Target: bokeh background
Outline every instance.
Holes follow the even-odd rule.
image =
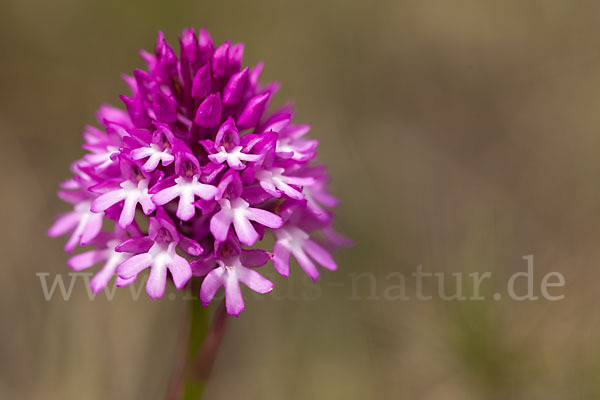
[[[91,302],[82,283],[76,284],[70,301],[45,301],[37,272],[68,273],[62,241],[44,237],[56,214],[67,209],[55,196],[57,182],[67,177],[69,163],[81,154],[79,134],[103,101],[119,105],[117,95],[127,91],[119,76],[143,65],[136,52],[140,48],[151,49],[159,28],[173,44],[180,28],[205,26],[219,43],[228,39],[246,43],[245,63],[266,62],[264,78],[284,83],[276,101],[295,100],[298,121],[313,123],[312,135],[321,139],[319,158],[331,168],[333,190],[341,199],[337,229],[357,242],[355,247],[338,253],[339,272],[322,274],[315,292],[296,265],[288,282],[275,277],[270,266],[263,268],[278,284],[273,295],[251,298],[239,319],[231,320],[205,397],[210,399],[600,399],[600,321],[598,289],[600,246],[600,3],[592,1],[419,1],[172,1],[3,0],[0,4],[0,164],[1,168],[0,399],[163,399],[186,306],[183,301],[133,301],[127,288],[117,292],[112,303],[101,295]],[[414,300],[414,281],[407,280],[408,301],[381,299],[392,271],[410,275],[419,264],[427,272],[492,272],[494,277],[481,286],[487,301]],[[524,255],[534,254],[536,295],[543,275],[553,270],[564,274],[567,286],[554,292],[566,295],[560,302],[491,300],[491,293],[504,291],[509,275],[525,269]],[[371,272],[375,285],[367,277],[354,284],[352,273]]]

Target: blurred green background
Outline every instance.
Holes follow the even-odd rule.
[[[63,241],[44,237],[56,214],[68,208],[56,198],[57,183],[68,176],[68,164],[82,154],[80,133],[103,101],[120,106],[117,95],[127,91],[119,76],[143,65],[136,50],[151,49],[159,28],[174,45],[177,32],[186,26],[206,27],[218,43],[228,39],[246,43],[245,63],[266,62],[263,79],[283,82],[277,102],[293,98],[297,107],[296,121],[313,123],[312,136],[321,139],[319,158],[331,168],[333,192],[341,199],[337,229],[356,240],[356,247],[338,253],[339,272],[324,272],[317,284],[322,293],[315,301],[299,298],[316,294],[295,265],[291,280],[276,279],[270,265],[262,269],[277,282],[273,295],[248,297],[246,311],[230,324],[205,398],[215,399],[600,399],[600,316],[597,311],[600,246],[600,3],[592,1],[362,1],[160,2],[3,0],[0,4],[0,164],[2,172],[0,312],[0,399],[163,399],[186,306],[182,301],[132,301],[128,289],[120,289],[111,303],[102,295],[90,302],[83,284],[76,284],[70,301],[44,299],[37,272],[67,273]],[[409,301],[377,299],[392,282],[386,279],[392,271],[409,275],[421,264],[426,272],[493,272],[493,278],[481,286],[485,296],[505,289],[509,275],[526,269],[522,255],[534,254],[536,292],[545,273],[556,270],[565,276],[566,286],[554,292],[566,295],[563,301],[516,302],[509,299],[459,302],[416,301],[413,281],[407,280]],[[373,272],[377,296],[371,296],[369,277],[353,285],[353,272]]]

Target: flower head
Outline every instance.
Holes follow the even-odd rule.
[[[332,271],[338,267],[328,251],[349,243],[333,230],[333,209],[338,201],[327,192],[328,177],[323,166],[314,164],[318,140],[305,138],[311,126],[292,124],[293,110],[288,106],[269,113],[269,105],[279,85],[275,83],[259,85],[262,63],[252,67],[242,67],[243,45],[229,42],[216,46],[205,30],[185,29],[179,37],[179,53],[174,51],[160,32],[153,52],[140,52],[148,68],[136,70],[124,79],[131,89],[130,96],[120,96],[125,110],[103,104],[97,113],[100,128],[87,127],[83,134],[85,155],[72,165],[73,177],[61,185],[59,197],[73,205],[73,210],[60,216],[47,233],[51,236],[71,233],[65,249],[70,252],[79,245],[95,248],[70,257],[68,264],[77,271],[101,263],[102,267],[91,281],[93,292],[100,292],[116,274],[116,286],[132,284],[143,270],[150,269],[145,290],[153,299],[163,297],[169,275],[177,289],[181,289],[192,279],[201,280],[200,299],[207,306],[220,288],[224,287],[227,313],[238,316],[244,307],[241,284],[258,293],[268,293],[274,285],[255,269],[272,260],[276,270],[285,277],[290,274],[289,261],[292,256],[314,281],[318,275],[317,264]],[[277,239],[271,253],[257,246],[269,232]],[[111,232],[101,232],[105,220],[115,221]]]

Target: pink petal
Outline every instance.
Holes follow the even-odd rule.
[[[240,260],[243,266],[254,268],[259,267],[265,264],[269,261],[270,257],[269,253],[263,250],[259,249],[254,249],[248,250],[242,249],[240,257]]]
[[[248,72],[249,70],[247,66],[245,69],[233,75],[228,82],[223,91],[223,103],[229,105],[233,104],[237,104],[240,100],[244,90],[248,81]]]
[[[208,128],[216,126],[219,122],[221,118],[222,108],[221,101],[219,93],[213,93],[206,98],[200,105],[197,110],[194,118],[194,122],[199,126]]]
[[[107,258],[104,250],[93,250],[91,251],[85,252],[74,256],[68,259],[67,264],[70,267],[75,271],[79,271],[90,267],[99,262]]]
[[[101,230],[103,222],[103,213],[101,214],[90,214],[87,222],[86,223],[85,228],[83,228],[82,234],[80,242],[82,246],[86,245],[98,235]]]
[[[81,238],[81,233],[83,229],[81,222],[80,222],[76,228],[72,233],[64,247],[65,251],[69,253],[73,251],[79,242]]]
[[[249,219],[244,216],[236,215],[233,219],[233,223],[235,230],[240,242],[249,246],[252,246],[257,240],[259,236],[249,220]]]
[[[147,237],[139,237],[131,238],[122,243],[114,249],[118,252],[133,253],[145,253],[153,246],[154,242],[150,237],[146,236]]]
[[[152,256],[147,253],[142,253],[144,254],[139,254],[132,257],[120,264],[118,268],[118,275],[124,279],[128,279],[137,276],[140,272],[148,267],[152,264]]]
[[[213,200],[218,191],[218,189],[214,186],[206,184],[199,183],[195,185],[194,190],[194,194],[205,200]]]
[[[260,160],[263,156],[263,155],[241,153],[239,156],[240,159],[246,161],[252,162]]]
[[[225,271],[224,267],[220,267],[213,270],[207,274],[202,283],[200,293],[200,297],[203,305],[206,306],[211,302],[219,288],[223,285],[223,275]]]
[[[247,208],[246,213],[249,219],[257,222],[263,225],[273,229],[280,228],[283,224],[282,218],[275,214],[262,209],[254,208]]]
[[[283,178],[285,182],[293,185],[302,186],[306,186],[313,185],[315,182],[314,178],[310,177],[294,177],[286,176]]]
[[[151,148],[147,147],[140,147],[142,148],[137,148],[131,151],[130,155],[133,160],[139,160],[152,155],[153,154],[153,150]]]
[[[274,256],[273,261],[274,267],[282,276],[287,277],[289,276],[289,266],[290,250],[284,245],[279,242],[276,242],[274,248]]]
[[[210,230],[214,237],[219,241],[225,241],[231,224],[232,223],[232,219],[228,212],[223,210],[215,214],[212,218],[210,222]]]
[[[240,282],[244,283],[248,287],[254,291],[262,294],[270,292],[273,288],[273,283],[264,277],[259,273],[257,271],[246,268],[240,267],[236,267],[236,274]]]
[[[176,185],[164,189],[157,193],[152,196],[152,200],[157,206],[163,205],[169,202],[180,195],[180,188]]]
[[[77,226],[71,235],[64,248],[67,252],[71,252],[76,246],[80,241],[86,226],[92,213],[86,213],[82,215],[81,214],[79,222]]]
[[[321,265],[326,268],[330,270],[337,270],[337,265],[331,255],[322,247],[315,242],[309,239],[304,241],[303,247],[306,252],[315,260]]]
[[[301,267],[305,272],[314,282],[319,277],[319,272],[317,268],[314,264],[305,253],[302,249],[297,250],[293,250],[293,254],[296,259]]]
[[[190,265],[192,272],[193,276],[205,276],[215,268],[214,258],[210,257],[195,259]]]
[[[74,211],[72,212],[66,213],[59,216],[50,228],[48,229],[47,234],[52,237],[55,237],[63,234],[73,229],[78,223],[80,218],[80,214]]]
[[[222,163],[227,159],[227,155],[221,152],[218,153],[209,155],[208,157],[211,162],[218,164]]]
[[[134,276],[130,278],[123,278],[119,276],[117,276],[117,278],[115,282],[115,286],[119,287],[123,287],[128,285],[132,283],[136,280],[136,276]]]
[[[203,253],[203,249],[201,245],[197,242],[191,239],[181,235],[180,234],[179,239],[178,247],[186,253],[193,256],[198,256]]]
[[[235,276],[228,276],[225,281],[225,297],[226,309],[228,314],[237,317],[241,312],[244,308],[244,302],[238,280],[237,280]],[[232,272],[227,271],[226,274],[232,275]]]
[[[151,213],[156,209],[156,205],[154,203],[151,199],[149,195],[145,194],[147,195],[142,195],[138,200],[142,207],[143,211],[145,215],[149,215]]]
[[[274,197],[278,198],[281,197],[281,194],[277,189],[271,182],[267,181],[260,181],[260,186],[268,193]]]
[[[129,225],[133,222],[138,201],[134,196],[128,196],[125,200],[120,216],[118,223],[121,228],[126,229],[128,225]]]
[[[161,265],[161,266],[154,265],[151,269],[146,285],[146,291],[150,298],[154,299],[161,298],[164,294],[167,278],[167,270],[166,266]]]
[[[215,51],[213,55],[212,67],[213,75],[216,78],[223,76],[226,72],[227,67],[229,50],[230,46],[230,41],[226,41],[219,46]]]
[[[197,71],[195,75],[193,80],[191,93],[192,97],[197,99],[201,99],[205,97],[210,93],[211,85],[211,75],[208,64],[206,64]]]
[[[117,264],[109,262],[94,276],[90,282],[90,287],[95,294],[97,294],[106,287],[116,270]]]
[[[187,260],[180,256],[176,254],[174,254],[172,263],[168,266],[171,273],[175,287],[180,290],[188,281],[192,275],[192,271],[190,265]]]
[[[320,192],[313,193],[312,196],[318,201],[324,205],[328,207],[336,207],[339,203],[338,199],[333,196],[330,194],[324,191],[318,191]]]
[[[120,189],[115,191],[109,192],[102,195],[95,199],[94,200],[91,205],[91,211],[96,213],[104,211],[115,204],[125,199],[125,191]]]
[[[244,109],[237,120],[239,129],[242,130],[256,126],[259,122],[264,112],[271,93],[267,91],[267,92],[257,95],[250,99],[247,103]]]
[[[283,182],[276,187],[289,197],[296,200],[302,200],[304,199],[304,195],[299,191],[295,189],[287,184]]]
[[[176,213],[177,217],[183,221],[187,221],[194,217],[196,208],[194,204],[194,199],[192,194],[192,198],[190,199],[186,197],[182,196],[179,198],[178,207]]]

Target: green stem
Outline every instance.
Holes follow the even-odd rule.
[[[189,330],[188,349],[186,359],[184,381],[183,400],[197,400],[201,399],[206,383],[203,377],[193,375],[193,365],[207,336],[209,331],[209,326],[208,309],[203,306],[198,298],[191,301],[189,319],[190,323]]]
[[[199,298],[195,298],[189,302],[189,315],[184,331],[188,337],[181,338],[185,346],[181,351],[180,360],[174,372],[168,396],[168,400],[197,400],[201,399],[214,363],[224,331],[226,318],[225,308],[221,305],[215,314],[211,325],[208,309],[203,306]]]

